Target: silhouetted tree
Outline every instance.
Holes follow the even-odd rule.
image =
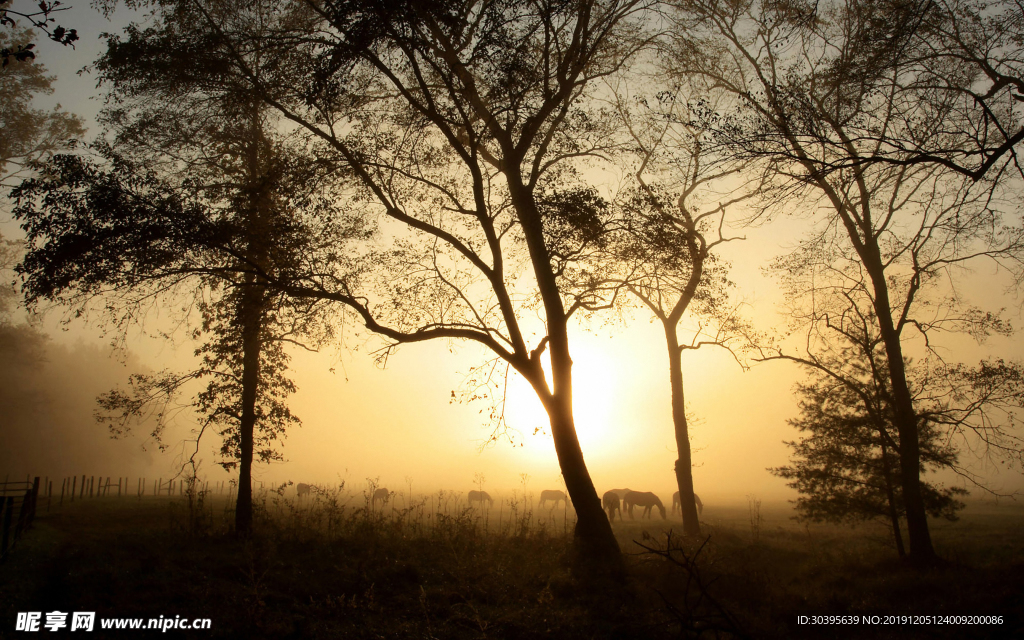
[[[33,4],[33,9],[18,10],[12,8],[13,0],[2,0],[0,4],[0,27],[17,28],[18,19],[27,21],[34,27],[44,32],[52,40],[66,46],[72,46],[79,38],[76,29],[68,29],[56,24],[56,19],[51,15],[68,9],[59,1],[41,1]],[[9,40],[3,41],[0,47],[0,56],[3,68],[8,67],[11,57],[20,63],[35,59],[35,44],[31,42],[33,34],[28,30],[20,30]],[[16,48],[12,49],[13,42],[18,42]]]
[[[239,54],[233,62],[265,100],[337,152],[360,185],[359,201],[387,219],[396,232],[396,249],[376,287],[360,288],[321,277],[287,289],[291,293],[342,301],[360,314],[366,326],[397,344],[436,339],[470,340],[486,346],[532,384],[549,416],[559,464],[579,517],[575,534],[587,558],[619,562],[616,542],[584,462],[574,425],[568,323],[580,304],[562,276],[599,237],[606,209],[601,197],[581,175],[585,159],[597,159],[608,140],[601,112],[587,105],[599,79],[619,71],[643,42],[637,21],[648,3],[639,1],[420,3],[360,0],[273,11],[218,3],[179,5],[161,18],[179,25],[200,23],[229,52],[246,51],[251,34],[233,17],[244,9],[279,19],[280,57],[295,65],[286,82],[262,82]],[[544,354],[550,360],[550,383],[541,364]],[[531,345],[527,336],[535,330],[542,336]]]
[[[1017,151],[1024,140],[1024,121],[1020,108],[1024,95],[1024,9],[1016,0],[894,0],[858,4],[867,19],[885,27],[861,32],[850,47],[858,49],[857,59],[850,58],[845,72],[856,71],[854,65],[881,67],[899,65],[899,75],[889,74],[890,92],[897,99],[889,100],[891,127],[907,134],[878,136],[869,126],[859,133],[873,137],[878,145],[867,161],[882,161],[897,164],[937,164],[975,180],[1019,180],[1024,173]],[[943,123],[940,127],[924,136],[917,134],[920,122]]]
[[[80,118],[61,109],[59,104],[51,112],[35,108],[31,105],[37,96],[51,94],[54,77],[46,75],[46,69],[41,63],[27,62],[3,68],[0,72],[0,189],[8,190],[30,174],[30,165],[65,147],[71,140],[81,137],[85,132],[84,123]],[[5,46],[16,39],[30,40],[34,34],[26,30],[5,30],[0,30],[0,44]]]
[[[899,556],[906,555],[899,520],[905,513],[900,485],[899,435],[893,427],[889,393],[883,367],[867,363],[860,348],[849,347],[841,350],[842,362],[826,361],[831,366],[828,370],[810,369],[810,382],[797,385],[797,393],[800,398],[800,416],[788,422],[803,433],[801,441],[787,442],[794,450],[792,465],[771,469],[774,474],[792,481],[788,484],[802,494],[795,503],[801,519],[819,522],[852,522],[879,518],[889,524]],[[955,468],[958,452],[938,425],[923,418],[918,425],[922,471]],[[956,518],[956,512],[964,506],[955,496],[967,494],[965,489],[954,487],[946,488],[922,481],[921,488],[926,510],[933,517]]]
[[[877,491],[885,490],[885,505],[900,556],[904,554],[898,518],[906,512],[899,480],[902,474],[898,431],[894,431],[894,415],[884,343],[879,333],[867,277],[839,243],[829,242],[826,234],[804,243],[772,266],[780,276],[791,314],[792,328],[799,332],[802,349],[770,356],[794,361],[809,369],[813,381],[801,387],[803,416],[792,424],[812,434],[794,446],[801,460],[793,467],[783,469],[784,477],[795,478],[797,489],[816,496],[808,499],[808,514],[838,519],[844,506],[851,508],[850,519],[880,515]],[[1021,369],[1017,364],[984,361],[976,368],[948,363],[943,356],[929,353],[921,361],[905,363],[921,443],[921,469],[945,467],[985,490],[992,490],[970,470],[956,462],[961,453],[971,452],[1019,467],[1024,444],[1018,432],[1019,414],[1024,402],[1020,387]],[[908,316],[922,335],[948,330],[969,332],[980,340],[991,332],[1010,335],[1010,327],[998,318],[937,295],[934,281],[918,290],[914,314]],[[934,487],[922,486],[929,514],[940,513],[945,503]],[[894,274],[889,280],[894,288],[901,282]]]
[[[974,328],[993,324],[985,314],[959,313],[932,321],[914,316],[915,304],[956,265],[987,256],[1017,268],[1022,247],[1020,229],[1003,223],[996,200],[983,200],[987,185],[935,163],[923,162],[917,149],[943,146],[955,138],[944,134],[960,120],[930,109],[927,102],[902,89],[903,73],[913,73],[918,62],[899,55],[912,33],[905,28],[919,15],[912,3],[862,3],[854,0],[826,4],[753,2],[725,5],[697,0],[679,2],[678,23],[671,49],[677,73],[701,75],[744,102],[747,114],[718,128],[718,142],[746,157],[763,159],[776,188],[772,197],[780,209],[803,203],[828,213],[819,233],[823,246],[841,246],[844,273],[853,273],[873,313],[886,356],[894,422],[899,433],[902,495],[906,509],[912,561],[929,563],[935,558],[920,488],[918,425],[904,359],[904,328],[925,332],[939,324]],[[878,158],[884,141],[887,146],[884,161]],[[898,150],[912,146],[901,158]]]
[[[162,373],[150,378],[135,376],[131,391],[107,394],[101,401],[101,415],[123,430],[127,420],[142,417],[149,402],[165,400],[191,378],[208,378],[206,390],[196,396],[195,407],[223,434],[226,465],[239,464],[239,489],[236,516],[236,531],[245,536],[252,527],[251,468],[256,445],[263,460],[278,456],[268,444],[296,421],[283,402],[294,387],[284,376],[286,360],[280,341],[325,338],[329,325],[316,313],[323,303],[290,299],[281,288],[304,270],[333,275],[347,265],[340,255],[346,237],[364,237],[359,224],[343,221],[326,190],[332,167],[302,154],[277,131],[274,119],[214,57],[188,55],[129,28],[126,40],[111,36],[108,51],[95,66],[111,88],[110,105],[102,117],[113,139],[95,146],[104,159],[98,164],[82,157],[62,156],[50,163],[44,178],[27,181],[15,192],[20,201],[17,211],[32,245],[22,267],[30,300],[44,299],[80,305],[102,295],[121,327],[142,318],[146,306],[173,292],[191,292],[203,324],[192,337],[206,333],[211,339],[197,351],[204,365],[189,374]]]
[[[685,351],[711,345],[732,349],[731,344],[751,332],[730,301],[731,282],[726,277],[728,266],[714,251],[730,239],[722,233],[729,212],[735,222],[740,218],[733,210],[756,193],[756,185],[747,184],[744,162],[718,157],[707,150],[709,120],[718,116],[706,90],[678,84],[670,90],[661,90],[654,99],[635,98],[637,107],[630,106],[629,87],[622,87],[616,103],[638,157],[635,173],[637,188],[628,191],[621,205],[624,212],[622,227],[606,252],[599,254],[597,272],[605,271],[603,288],[623,287],[652,312],[663,327],[669,359],[672,415],[678,454],[675,468],[685,535],[701,535],[694,492],[689,428],[686,414],[682,358]],[[694,324],[685,328],[692,337],[687,343],[680,335],[685,316]]]

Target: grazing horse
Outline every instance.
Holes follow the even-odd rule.
[[[622,516],[620,504],[620,496],[613,490],[605,493],[602,498],[603,507],[608,513],[609,521],[614,522],[614,513],[618,510],[620,522],[622,520]]]
[[[311,494],[311,485],[304,483],[298,483],[296,486],[297,493],[297,497],[300,499]]]
[[[681,509],[680,492],[676,491],[673,496],[671,512],[674,515],[678,509],[681,514]],[[703,505],[698,495],[694,494],[695,502],[699,516],[702,513]]]
[[[634,519],[633,512],[633,508],[636,504],[645,508],[643,514],[650,519],[652,508],[656,506],[659,508],[662,518],[667,520],[666,511],[660,499],[653,492],[643,492],[631,491],[623,498],[623,504],[632,519]]]
[[[540,496],[539,507],[543,507],[547,501],[553,501],[554,505],[550,508],[553,510],[557,505],[560,500],[567,505],[567,497],[564,491],[556,490],[542,490]]]
[[[493,504],[493,500],[486,491],[480,491],[472,490],[468,492],[468,501],[472,507],[472,503],[476,502],[480,503],[487,502],[489,506]]]
[[[390,498],[390,491],[386,488],[380,488],[375,490],[372,496],[372,506],[375,506],[378,501],[382,502],[382,506],[388,502]]]

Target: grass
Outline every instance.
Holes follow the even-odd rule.
[[[940,568],[916,572],[898,561],[880,532],[864,527],[803,526],[791,521],[784,509],[717,508],[704,511],[706,540],[680,540],[673,532],[680,523],[655,519],[614,524],[628,566],[623,584],[594,586],[572,572],[571,515],[538,510],[527,500],[507,500],[486,514],[466,507],[457,494],[437,494],[409,500],[397,494],[384,508],[344,491],[322,491],[300,502],[269,491],[258,495],[256,536],[244,543],[230,536],[231,504],[223,497],[210,497],[190,510],[184,498],[93,499],[41,514],[0,571],[0,637],[13,636],[17,611],[96,611],[98,617],[166,617],[211,618],[213,627],[188,637],[231,638],[629,638],[711,637],[990,638],[1024,637],[1022,510],[1001,508],[970,508],[959,523],[934,522],[935,545],[949,561]],[[939,615],[1003,615],[1002,626],[890,625],[815,627],[797,625],[797,615]],[[96,630],[91,637],[131,636],[133,632]]]

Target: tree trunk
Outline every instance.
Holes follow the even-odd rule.
[[[862,258],[872,281],[875,298],[875,310],[882,339],[885,347],[892,391],[892,402],[895,425],[899,438],[900,471],[902,495],[906,515],[909,541],[909,559],[913,564],[921,566],[933,564],[937,559],[931,539],[920,483],[920,450],[918,434],[917,418],[907,380],[900,338],[892,319],[892,309],[877,242],[866,247]]]
[[[621,553],[586,466],[574,424],[572,401],[572,361],[569,353],[567,317],[543,235],[543,222],[531,192],[513,171],[508,175],[511,198],[523,230],[544,309],[549,342],[548,347],[552,372],[552,391],[548,394],[539,362],[534,361],[535,371],[531,383],[544,403],[549,416],[557,456],[567,490],[577,512],[577,521],[574,536],[586,561],[611,567],[614,571],[622,566]]]
[[[694,493],[692,473],[692,459],[685,408],[685,400],[681,358],[682,356],[675,330],[675,325],[665,321],[664,326],[669,357],[670,371],[672,411],[678,459],[675,464],[675,472],[679,493],[684,535],[699,536],[701,532]]]
[[[571,391],[563,389],[558,394],[549,396],[547,405],[556,453],[565,484],[577,515],[577,521],[574,531],[574,538],[579,547],[580,557],[587,564],[603,566],[616,570],[621,569],[621,552],[586,465],[573,420],[571,398]],[[553,356],[552,369],[566,364],[556,365]]]
[[[899,523],[899,514],[896,502],[895,493],[892,478],[891,466],[889,460],[889,455],[886,446],[885,433],[880,430],[880,440],[883,468],[890,519],[895,542],[898,554],[900,558],[904,558],[906,555]]]
[[[235,526],[237,535],[245,537],[251,534],[253,513],[252,500],[252,470],[254,443],[254,431],[256,420],[256,405],[260,372],[261,296],[250,276],[250,281],[242,292],[242,301],[241,305],[243,365],[242,378],[242,414],[239,426],[240,450],[238,495],[236,502]]]

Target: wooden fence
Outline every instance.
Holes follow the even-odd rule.
[[[137,478],[134,488],[130,485],[128,477],[109,477],[81,475],[62,478],[59,495],[55,495],[53,481],[46,477],[40,483],[40,477],[28,477],[23,481],[11,481],[8,476],[0,485],[0,563],[5,560],[25,531],[29,529],[39,508],[51,509],[76,500],[105,497],[128,497],[133,495],[140,499],[147,494],[147,489],[153,489],[149,495],[160,496],[183,495],[187,490],[189,481],[179,478],[168,479],[158,478],[150,484],[147,478]],[[212,494],[234,494],[234,485],[226,481],[213,482],[199,480],[197,490]]]
[[[2,531],[0,535],[0,562],[5,561],[9,553],[23,534],[31,525],[35,517],[40,485],[40,478],[36,477],[31,481],[6,481],[0,484],[0,525]]]
[[[55,497],[51,480],[43,484],[48,487],[46,496],[49,504],[54,501],[58,507],[67,502],[103,497],[122,497],[165,496],[184,495],[188,489],[188,480],[179,478],[167,479],[159,478],[151,481],[147,478],[136,478],[136,483],[131,483],[128,477],[110,477],[82,475],[63,478],[59,494]],[[197,490],[212,494],[231,494],[234,490],[233,484],[224,480],[212,483],[208,481],[197,481]]]

